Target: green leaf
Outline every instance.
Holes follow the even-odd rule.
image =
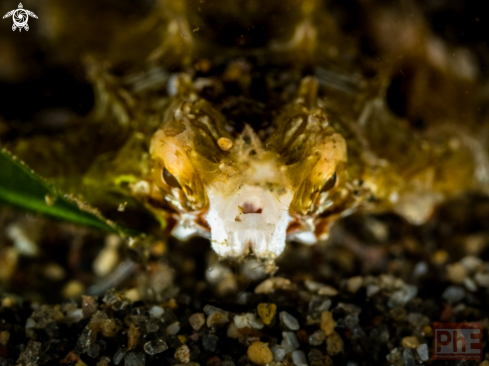
[[[134,231],[120,226],[105,218],[98,212],[84,203],[73,197],[62,193],[39,176],[23,163],[4,149],[0,149],[0,203],[10,204],[28,210],[37,212],[82,225],[117,233],[123,236],[132,236],[140,234]]]

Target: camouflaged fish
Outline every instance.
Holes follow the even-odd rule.
[[[218,19],[226,25],[225,7],[197,7],[186,12],[184,3],[177,1],[156,9],[138,28],[118,34],[110,46],[119,47],[109,54],[124,58],[131,65],[144,54],[143,67],[114,76],[101,61],[89,60],[87,69],[97,95],[97,106],[90,118],[121,129],[126,141],[117,153],[102,157],[82,179],[94,191],[109,186],[140,201],[157,217],[168,223],[173,235],[183,240],[193,235],[209,237],[214,250],[220,257],[240,257],[247,254],[272,261],[283,252],[288,239],[312,245],[327,238],[331,224],[339,218],[359,210],[374,212],[394,211],[416,225],[425,222],[437,204],[452,196],[473,190],[487,190],[489,164],[484,144],[463,126],[462,120],[478,121],[470,111],[476,110],[477,99],[464,97],[477,90],[476,78],[450,65],[452,50],[446,50],[446,58],[431,53],[435,45],[424,27],[410,23],[417,42],[391,45],[405,48],[395,53],[407,55],[389,63],[366,62],[331,24],[331,18],[318,1],[290,2],[294,12],[277,1],[268,11],[284,10],[282,19],[294,19],[286,30],[260,47],[241,51],[225,46],[218,47],[210,38],[220,36],[211,32],[208,38],[192,33],[189,19]],[[298,74],[306,75],[276,93],[291,95],[286,102],[265,105],[272,124],[246,125],[242,130],[234,128],[223,112],[223,104],[216,105],[202,95],[203,85],[220,85],[219,78],[242,78],[247,86],[250,71],[241,59],[245,54],[271,63],[284,72],[284,80]],[[400,67],[412,70],[412,97],[429,128],[414,128],[411,116],[398,117],[386,103],[386,93]],[[241,14],[245,20],[261,18],[260,9],[229,5],[229,13]],[[206,75],[206,63],[228,64],[220,75]],[[164,63],[185,67],[190,72],[170,73]],[[456,113],[459,109],[449,107],[460,100],[469,112]],[[62,41],[70,28],[52,33]],[[419,43],[426,46],[422,52],[408,46]],[[36,145],[30,144],[23,150],[33,153]],[[398,15],[393,14],[380,20],[389,22]],[[449,106],[439,110],[439,98]],[[269,81],[266,72],[259,77]],[[419,103],[418,95],[427,95]],[[19,147],[15,153],[25,156]],[[168,13],[170,18],[161,20]]]
[[[296,99],[286,107],[276,121],[277,131],[266,141],[262,141],[248,125],[239,136],[233,136],[227,131],[225,118],[208,103],[191,93],[181,97],[182,101],[151,139],[151,155],[155,164],[153,168],[155,188],[188,220],[205,222],[211,233],[212,246],[218,255],[225,257],[241,256],[250,250],[260,258],[275,257],[283,252],[290,225],[295,222],[301,223],[305,217],[316,217],[329,205],[328,196],[338,183],[338,176],[342,176],[347,157],[345,139],[331,127],[323,110],[317,106],[315,98],[317,83],[312,77],[303,80]],[[177,82],[191,82],[184,77]]]
[[[370,134],[367,128],[372,123],[381,129],[386,121],[392,125],[401,122],[390,114],[379,99],[368,101],[354,126],[348,126],[347,119],[334,123],[326,111],[326,103],[317,97],[318,81],[313,76],[302,79],[294,98],[278,112],[268,137],[262,139],[249,125],[239,134],[230,134],[226,118],[192,90],[192,82],[186,74],[176,80],[178,92],[166,119],[151,139],[152,178],[148,181],[150,201],[167,201],[178,213],[180,222],[173,233],[178,236],[196,232],[202,235],[209,231],[213,249],[220,257],[238,257],[252,252],[257,258],[274,259],[282,253],[289,238],[308,244],[313,244],[327,237],[330,225],[338,218],[359,209],[382,210],[394,210],[414,223],[422,223],[428,219],[434,207],[445,198],[474,187],[477,172],[481,173],[486,168],[476,163],[475,141],[466,141],[464,136],[456,137],[452,134],[438,135],[436,142],[419,141],[408,129],[400,130],[412,145],[403,152],[395,132],[382,146],[360,148]],[[402,155],[397,162],[389,162],[374,152],[393,148]],[[369,143],[375,143],[373,136],[382,137],[384,133],[374,130]],[[354,134],[355,127],[361,129],[363,136]],[[459,183],[455,187],[449,180],[455,177]],[[424,156],[424,160],[412,160],[416,155]]]

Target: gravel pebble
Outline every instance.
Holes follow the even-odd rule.
[[[1,331],[0,334],[0,345],[6,346],[7,345],[10,338],[10,333],[7,331]]]
[[[127,340],[128,338],[127,346],[128,350],[132,350],[137,345],[139,338],[140,334],[138,328],[131,324],[127,332]]]
[[[258,314],[262,320],[265,325],[270,325],[276,313],[277,307],[274,303],[261,303],[257,306],[257,310]]]
[[[154,318],[159,318],[163,315],[164,311],[164,309],[159,306],[152,306],[149,311],[149,315]]]
[[[205,305],[203,309],[203,310],[206,315],[210,315],[214,313],[219,313],[224,315],[229,316],[229,312],[211,305]]]
[[[258,294],[268,294],[274,290],[276,289],[289,290],[293,289],[294,287],[291,282],[290,280],[280,277],[275,277],[267,279],[258,285],[255,289],[255,293]]]
[[[265,365],[273,361],[273,355],[267,343],[259,342],[253,342],[248,348],[247,354],[250,361],[256,364],[261,365]]]
[[[412,299],[417,295],[417,287],[413,285],[404,285],[401,289],[393,293],[390,298],[388,304],[391,308],[399,306],[404,306]]]
[[[286,352],[284,348],[280,345],[276,344],[271,349],[273,355],[274,361],[281,362],[282,362],[286,354]]]
[[[489,287],[489,273],[478,273],[476,274],[475,274],[474,278],[478,285],[482,287]]]
[[[236,339],[238,338],[240,334],[236,325],[234,322],[231,322],[228,327],[227,332],[227,337],[231,338]]]
[[[296,331],[300,329],[300,326],[298,320],[290,314],[284,311],[283,311],[279,313],[279,318],[282,324],[287,328],[291,330]]]
[[[144,353],[140,352],[128,352],[124,358],[124,365],[127,366],[144,366],[146,361],[145,358],[146,357]]]
[[[366,293],[367,297],[370,297],[376,294],[380,291],[380,287],[376,285],[372,284],[369,284],[366,289]]]
[[[179,322],[175,322],[171,324],[166,328],[166,333],[169,335],[176,335],[180,330],[180,324]]]
[[[348,278],[347,285],[348,292],[355,293],[362,287],[363,283],[363,277],[359,276],[357,276],[349,279]]]
[[[402,346],[406,348],[410,348],[414,349],[418,347],[420,343],[416,336],[407,336],[402,339]]]
[[[205,324],[205,317],[203,313],[194,313],[196,314],[192,314],[189,318],[189,322],[191,326],[195,331],[199,331],[201,327]]]
[[[450,281],[456,284],[460,284],[464,282],[463,281],[467,276],[467,271],[465,267],[462,264],[458,263],[454,263],[452,264],[447,266],[446,268],[448,277]]]
[[[406,348],[405,348],[402,355],[404,366],[415,366],[415,359],[411,350],[412,349]]]
[[[468,278],[468,277],[464,279],[463,283],[466,289],[470,291],[475,292],[477,289],[477,285],[472,278]]]
[[[98,303],[96,299],[90,296],[83,296],[82,299],[82,310],[83,318],[88,318],[95,314],[98,308]]]
[[[342,352],[343,352],[344,344],[343,340],[340,335],[336,332],[333,332],[333,333],[327,336],[326,339],[326,344],[327,354],[330,356],[334,356]]]
[[[157,354],[163,352],[168,349],[168,345],[167,344],[164,340],[160,339],[155,339],[144,344],[144,348],[145,352],[151,355]]]
[[[216,350],[218,341],[219,340],[218,336],[217,336],[213,334],[205,334],[202,340],[203,348],[208,351],[213,352]]]
[[[336,323],[331,312],[329,311],[323,311],[321,315],[321,325],[320,323],[321,328],[325,333],[326,336],[332,335],[336,326]]]
[[[330,296],[334,296],[338,294],[338,292],[334,287],[317,282],[308,280],[307,279],[304,283],[306,287],[309,291],[317,293],[319,295]]]
[[[318,290],[318,295],[331,296],[335,296],[338,294],[338,290],[331,286],[325,285]]]
[[[296,366],[306,366],[308,365],[305,354],[304,352],[300,350],[295,350],[297,351],[293,351],[292,356],[292,360]]]
[[[322,344],[325,341],[326,337],[326,333],[322,330],[318,330],[316,331],[310,335],[308,340],[310,345],[313,346],[318,346]]]
[[[429,353],[427,344],[422,344],[418,346],[416,350],[422,362],[430,360],[429,359]]]
[[[453,285],[446,288],[442,295],[442,296],[447,302],[451,304],[455,304],[461,301],[465,296],[465,291],[462,287]]]
[[[215,328],[220,327],[224,325],[229,322],[229,318],[227,314],[224,314],[220,312],[215,312],[209,315],[208,315],[206,323],[209,328]]]
[[[264,325],[263,321],[255,314],[251,313],[244,313],[246,314],[236,315],[234,318],[234,322],[236,326],[238,329],[243,328],[250,327],[256,329],[262,329]]]
[[[115,353],[112,359],[113,363],[116,365],[118,365],[122,360],[126,354],[127,351],[122,347],[120,347]],[[146,344],[144,348],[147,353],[152,354],[146,350]],[[166,349],[169,347],[165,348]],[[156,353],[158,353],[157,351]]]
[[[300,344],[297,337],[295,333],[291,332],[282,332],[283,339],[281,343],[281,345],[285,351],[287,353],[291,352],[298,348]]]
[[[468,274],[471,274],[477,271],[483,263],[481,259],[474,256],[467,256],[463,258],[458,262],[466,269],[466,270]]]
[[[186,345],[182,345],[175,350],[174,356],[177,362],[182,363],[188,363],[190,360],[190,350],[188,346]]]

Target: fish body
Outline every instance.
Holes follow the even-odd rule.
[[[282,253],[288,240],[293,239],[310,245],[326,239],[332,223],[339,218],[359,210],[376,212],[393,211],[415,224],[425,223],[438,203],[449,197],[481,186],[476,174],[488,166],[477,164],[474,153],[477,143],[464,136],[441,130],[437,136],[416,136],[403,121],[392,114],[380,97],[367,100],[356,110],[335,118],[335,106],[326,98],[318,96],[318,79],[312,76],[303,78],[297,87],[294,97],[277,112],[269,132],[261,136],[248,125],[239,133],[231,133],[225,117],[209,103],[192,92],[192,83],[189,75],[181,75],[178,80],[179,87],[171,113],[152,137],[150,150],[153,163],[153,183],[156,189],[184,218],[187,229],[193,225],[196,233],[209,233],[213,249],[220,257],[238,257],[251,253],[259,258],[273,260]],[[173,234],[183,232],[179,225]],[[345,100],[337,99],[337,103],[344,106]]]
[[[461,50],[440,41],[429,30],[420,13],[413,10],[367,7],[365,28],[378,50],[375,57],[362,54],[360,40],[345,34],[322,1],[272,1],[261,7],[252,2],[203,4],[159,0],[150,11],[142,11],[126,26],[126,10],[103,10],[110,22],[94,23],[95,30],[112,24],[103,41],[96,30],[86,33],[76,49],[66,48],[66,36],[74,37],[91,13],[76,12],[72,18],[60,16],[71,7],[58,0],[53,0],[43,13],[50,41],[62,51],[62,59],[82,61],[96,97],[94,110],[63,138],[49,144],[39,135],[28,141],[20,139],[12,149],[33,168],[71,193],[81,183],[80,193],[93,203],[111,200],[121,204],[121,196],[141,202],[175,236],[183,240],[195,234],[207,237],[220,257],[241,257],[249,253],[270,262],[282,253],[289,239],[311,244],[326,240],[333,222],[354,212],[394,212],[416,225],[426,221],[440,202],[468,191],[488,192],[489,168],[487,153],[487,119],[480,110],[487,98],[468,50]],[[392,34],[402,35],[404,42],[392,42]],[[257,23],[262,25],[265,33],[253,27]],[[57,24],[52,19],[71,19]],[[137,205],[129,202],[128,210]]]
[[[325,185],[332,179],[336,178],[346,162],[346,147],[344,139],[329,125],[327,117],[323,110],[316,105],[317,81],[313,78],[304,78],[297,96],[278,116],[274,122],[275,130],[267,140],[262,141],[249,125],[235,137],[226,130],[226,119],[208,103],[194,94],[179,96],[183,100],[154,135],[151,142],[151,154],[154,164],[153,172],[154,182],[169,202],[175,202],[175,208],[202,217],[210,230],[212,246],[218,255],[225,257],[236,257],[247,253],[249,249],[259,258],[274,258],[282,253],[291,223],[300,223],[305,216],[312,218],[323,210],[330,190],[334,190],[336,182],[325,189]],[[179,82],[190,82],[188,77],[182,76]],[[222,141],[228,143],[223,147]]]

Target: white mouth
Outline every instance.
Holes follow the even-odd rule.
[[[210,206],[206,219],[211,228],[212,238],[212,245],[217,254],[224,257],[232,256],[236,257],[246,253],[249,247],[256,256],[266,258],[275,257],[281,254],[285,246],[286,232],[290,219],[288,208],[292,197],[284,196],[277,198],[269,191],[257,186],[246,185],[236,194],[228,198],[224,197],[217,191],[208,191]]]

